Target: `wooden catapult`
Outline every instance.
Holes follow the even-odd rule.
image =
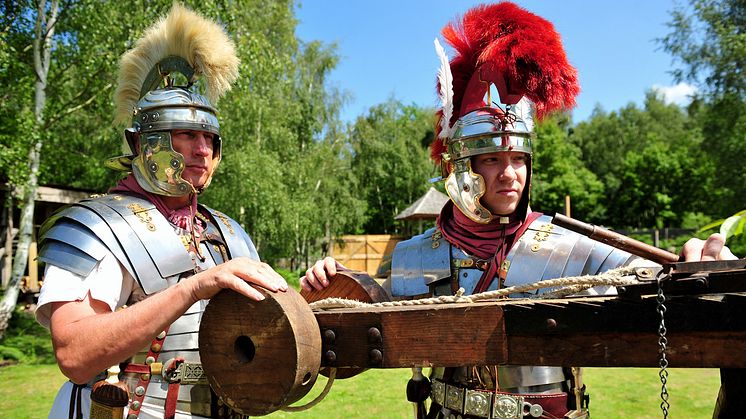
[[[336,367],[336,378],[347,378],[370,368],[444,367],[470,365],[540,365],[574,367],[661,367],[661,327],[664,323],[666,367],[721,369],[721,392],[716,412],[723,417],[745,411],[746,399],[746,303],[746,260],[664,263],[659,271],[643,267],[637,273],[639,283],[618,288],[618,296],[547,299],[504,299],[488,301],[417,306],[347,308],[313,312],[307,303],[330,297],[343,297],[364,302],[389,301],[386,293],[372,278],[357,272],[339,272],[328,289],[301,294],[291,290],[277,293],[265,292],[267,298],[259,303],[231,291],[222,291],[208,305],[202,319],[199,340],[201,361],[212,388],[228,405],[247,415],[264,415],[290,405],[309,392],[319,373]]]

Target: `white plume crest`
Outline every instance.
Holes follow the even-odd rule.
[[[532,104],[530,100],[524,96],[513,108],[513,111],[519,119],[523,121],[526,125],[527,129],[531,132],[533,132],[534,126],[534,122]]]
[[[437,75],[439,86],[439,97],[443,113],[440,120],[441,129],[439,134],[439,138],[444,139],[450,138],[451,134],[451,128],[450,123],[453,113],[453,78],[448,57],[444,49],[435,37],[434,43],[436,51],[440,60],[441,65]]]

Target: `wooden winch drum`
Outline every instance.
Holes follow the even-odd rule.
[[[204,311],[199,334],[199,352],[204,371],[211,386],[216,393],[229,407],[242,414],[254,416],[266,415],[300,399],[309,392],[316,380],[321,362],[321,339],[318,325],[313,313],[304,299],[293,288],[283,292],[262,291],[266,298],[262,301],[257,302],[231,290],[222,291],[212,299]]]

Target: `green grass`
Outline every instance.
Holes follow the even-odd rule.
[[[349,379],[335,381],[330,392],[324,400],[309,410],[297,413],[275,412],[268,418],[412,418],[412,405],[406,401],[404,392],[409,375],[409,370],[394,370],[370,370]],[[584,378],[590,392],[592,416],[596,418],[659,418],[663,415],[659,407],[661,386],[657,369],[609,368],[586,368]],[[16,365],[0,368],[0,418],[46,418],[57,390],[65,380],[55,365]],[[719,386],[719,374],[717,369],[669,369],[668,387],[670,405],[669,416],[673,418],[711,418]],[[315,386],[305,398],[294,405],[301,405],[308,402],[320,393],[327,379],[320,376]]]
[[[663,417],[660,407],[661,399],[661,384],[657,368],[634,369],[626,368],[585,368],[584,379],[590,394],[590,410],[594,418],[658,418]],[[719,388],[719,369],[681,369],[671,368],[669,372],[667,387],[670,405],[669,416],[673,418],[711,418]]]
[[[57,391],[66,380],[59,370],[56,364],[46,365],[13,365],[0,368],[0,408],[0,417],[11,419],[27,419],[46,418],[52,405]]]

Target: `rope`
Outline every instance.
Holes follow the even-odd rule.
[[[323,390],[318,396],[308,403],[304,405],[298,406],[288,406],[281,408],[282,411],[293,412],[298,412],[307,410],[313,407],[324,399],[331,389],[333,383],[335,379],[337,368],[330,368],[330,373],[326,384]]]
[[[511,294],[531,291],[546,288],[561,288],[539,298],[555,298],[559,295],[567,295],[576,293],[585,289],[600,285],[623,286],[637,283],[636,279],[627,277],[635,272],[635,268],[629,267],[620,267],[598,275],[587,275],[543,280],[528,284],[519,285],[482,293],[465,296],[462,287],[454,296],[443,296],[411,300],[404,300],[375,303],[367,303],[341,298],[329,298],[317,301],[309,304],[312,309],[321,310],[340,308],[391,307],[462,303],[471,303],[483,300],[489,300],[504,297]]]

